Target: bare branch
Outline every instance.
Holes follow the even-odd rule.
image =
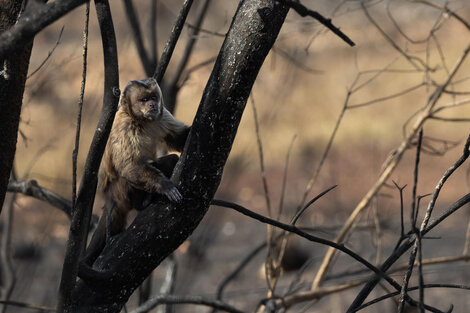
[[[27,76],[27,79],[29,79],[39,71],[45,64],[50,58],[59,44],[63,33],[64,27],[63,25],[60,31],[58,38],[55,44],[49,52],[45,59],[44,59],[38,67]]]
[[[384,165],[384,169],[379,178],[358,204],[346,221],[343,227],[335,239],[336,242],[341,242],[349,231],[360,214],[369,204],[371,200],[384,184],[396,167],[403,156],[404,153],[419,130],[427,119],[431,116],[432,112],[443,93],[443,92],[451,82],[470,52],[470,46],[469,44],[455,64],[454,67],[444,83],[436,88],[427,101],[425,106],[420,113],[412,128],[405,138]],[[312,290],[318,287],[326,274],[336,250],[330,248],[326,254],[312,284]]]
[[[418,174],[420,158],[422,140],[423,136],[423,127],[419,130],[414,169],[414,177],[412,191],[412,202],[411,206],[410,215],[411,230],[416,236],[416,241],[417,247],[421,247],[421,236],[416,227],[416,223],[418,206],[416,203],[417,199],[416,195],[418,182]],[[404,303],[407,294],[409,280],[411,277],[415,261],[416,254],[411,254],[410,257],[408,266],[404,276],[402,285],[400,295],[398,310],[399,313],[403,313],[405,308]],[[423,303],[421,298],[423,294],[420,292],[420,309],[425,310],[422,306]],[[420,291],[423,289],[420,287]],[[420,264],[422,262],[417,262]]]
[[[426,234],[442,222],[448,217],[465,205],[470,202],[470,194],[467,194],[449,206],[439,217],[434,220],[421,232],[422,236]],[[410,238],[404,243],[396,249],[394,251],[390,257],[384,262],[380,268],[384,273],[407,251],[416,243],[416,237]],[[347,313],[354,312],[363,302],[373,289],[379,282],[381,278],[375,277],[368,281],[368,282],[357,295],[356,298],[350,306]]]
[[[438,4],[425,0],[409,0],[412,2],[422,3],[432,7],[440,10],[446,13],[455,18],[461,23],[469,30],[470,30],[470,24],[459,15],[453,11],[448,8],[447,4],[447,2],[445,6],[442,6]]]
[[[172,88],[176,88],[177,84],[181,77],[183,70],[185,69],[191,55],[194,47],[197,41],[200,28],[203,22],[210,4],[211,0],[204,0],[201,4],[197,13],[195,24],[190,30],[189,39],[186,45],[182,56],[180,59],[178,64],[169,81],[168,85]]]
[[[72,303],[72,291],[75,286],[78,269],[78,264],[80,256],[86,244],[87,235],[92,213],[92,209],[97,185],[97,173],[114,118],[119,98],[119,79],[116,42],[113,23],[109,6],[108,0],[95,0],[95,5],[102,38],[104,63],[105,70],[103,104],[101,115],[91,144],[85,165],[84,172],[79,191],[76,204],[76,208],[72,215],[72,219],[66,251],[59,292],[58,312],[68,311]]]
[[[299,2],[288,0],[280,0],[280,2],[284,3],[297,12],[301,17],[309,16],[315,19],[330,30],[344,41],[351,46],[355,46],[355,43],[345,34],[338,28],[332,24],[331,19],[327,19],[317,12],[309,9],[304,6]]]
[[[236,210],[236,211],[261,222],[267,224],[274,226],[288,232],[294,233],[295,234],[310,241],[329,246],[348,255],[372,271],[383,278],[395,288],[400,288],[400,286],[392,279],[386,275],[369,262],[356,253],[346,247],[342,244],[338,244],[332,241],[315,236],[309,234],[292,225],[285,224],[258,214],[239,205],[228,201],[213,199],[210,204],[225,207]]]
[[[72,205],[71,201],[38,185],[37,181],[33,180],[27,181],[9,181],[7,192],[20,193],[25,195],[33,197],[46,202],[59,209],[65,213],[71,220]]]
[[[447,118],[433,115],[433,116],[429,117],[433,120],[445,122],[470,122],[470,118]]]
[[[72,208],[75,209],[77,187],[76,183],[77,169],[77,162],[79,146],[80,138],[81,121],[85,89],[86,83],[87,65],[88,43],[88,34],[89,18],[90,4],[88,1],[86,4],[85,20],[85,24],[83,32],[83,55],[82,53],[83,61],[82,77],[80,93],[78,104],[77,121],[76,127],[75,146],[72,155]]]
[[[295,135],[294,135],[289,145],[286,155],[284,169],[282,183],[281,191],[280,195],[279,206],[277,217],[277,220],[280,220],[281,217],[283,212],[284,206],[284,200],[287,182],[287,178],[289,161],[291,151],[293,147],[293,145],[297,136]]]
[[[146,51],[144,46],[142,33],[139,24],[139,19],[137,16],[132,0],[125,0],[123,1],[125,8],[126,16],[133,34],[132,37],[134,40],[134,42],[145,72],[147,76],[151,76],[155,67],[156,59],[150,59]]]
[[[426,63],[419,58],[415,57],[416,56],[411,56],[399,46],[396,43],[380,26],[372,17],[369,12],[369,11],[363,1],[360,1],[362,7],[365,14],[368,19],[376,28],[382,35],[400,54],[404,56],[415,69],[420,71],[427,70],[431,70],[426,64]]]
[[[153,76],[157,81],[160,84],[165,73],[178,40],[188,14],[194,0],[185,0],[183,4],[177,19],[166,44],[159,62],[154,72]]]
[[[378,298],[365,303],[356,309],[349,312],[353,313],[357,312],[367,307],[377,303],[381,301],[398,295],[400,293],[396,292],[393,292]],[[470,286],[461,285],[445,284],[427,284],[422,286],[424,287],[422,288],[442,288],[461,289],[470,290]],[[411,287],[407,289],[407,291],[411,291],[416,290],[420,288],[419,286],[414,286],[416,287]],[[453,306],[451,305],[450,309],[449,309],[445,312],[452,312],[452,310]]]
[[[426,83],[421,83],[393,94],[375,99],[366,102],[355,104],[350,105],[349,104],[348,109],[354,109],[366,106],[380,102],[381,102],[399,97],[418,89],[424,86],[426,86]]]
[[[259,119],[258,119],[256,107],[253,94],[252,94],[250,98],[252,106],[252,110],[254,118],[255,128],[255,133],[257,141],[258,153],[260,165],[260,172],[263,186],[264,196],[269,217],[273,216],[270,200],[270,196],[266,176],[266,172],[264,162],[264,155],[259,126]]]

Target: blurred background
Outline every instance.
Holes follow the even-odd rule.
[[[461,22],[437,8],[418,1],[366,1],[368,16],[358,1],[322,0],[304,0],[301,4],[328,17],[357,44],[351,47],[311,18],[303,18],[291,10],[275,45],[265,62],[252,91],[216,198],[233,201],[263,215],[268,215],[262,180],[253,106],[256,110],[270,202],[276,217],[282,202],[281,220],[288,223],[300,204],[308,183],[316,172],[339,117],[344,112],[331,147],[307,200],[334,184],[339,186],[319,200],[303,215],[297,224],[311,229],[315,235],[332,239],[361,199],[378,179],[385,161],[400,144],[416,119],[416,112],[425,106],[436,84],[442,84],[470,42],[470,30]],[[47,28],[35,38],[30,67],[31,74],[58,44],[43,66],[27,80],[14,168],[20,179],[35,179],[41,185],[70,199],[72,191],[72,159],[82,68],[82,44],[85,10],[83,5]],[[14,206],[13,245],[17,280],[12,299],[48,306],[55,305],[69,223],[65,214],[47,204],[18,194]],[[224,208],[212,207],[195,233],[175,254],[178,269],[175,294],[213,296],[218,285],[250,251],[266,240],[266,226]],[[404,187],[405,221],[408,231],[416,147],[411,145],[396,169],[358,221],[354,233],[347,238],[346,245],[371,261],[383,261],[389,254],[399,236],[400,216],[400,195],[392,181]],[[193,51],[186,67],[188,75],[177,95],[175,117],[191,125],[213,65],[209,60],[216,57],[239,1],[234,0],[212,0]],[[439,116],[449,120],[427,120],[424,126],[423,153],[419,170],[418,195],[431,193],[443,173],[460,155],[469,131],[470,109],[463,105],[443,111]],[[78,166],[80,176],[100,112],[103,92],[103,67],[101,41],[93,5],[91,9],[87,77]],[[223,298],[241,310],[252,312],[267,293],[263,262],[267,256],[264,249],[227,288]],[[111,2],[118,45],[121,91],[128,81],[147,77],[138,56],[122,0]],[[430,235],[440,239],[425,241],[423,249],[425,258],[461,255],[464,248],[470,210],[465,206]],[[297,239],[290,241],[293,252],[285,256],[310,261],[304,272],[284,270],[277,289],[281,295],[293,281],[299,290],[310,284],[326,250],[323,246]],[[468,263],[452,263],[425,268],[426,283],[435,281],[470,285],[470,268]],[[160,55],[183,1],[159,0],[157,7],[158,56]],[[436,214],[469,191],[468,165],[464,164],[451,178],[442,191],[436,209]],[[444,310],[454,303],[454,312],[466,312],[470,306],[468,291],[440,289],[426,291],[428,302]],[[456,75],[451,89],[456,93],[442,96],[439,106],[466,100],[470,95],[470,61],[466,60]],[[355,288],[326,297],[305,312],[344,312],[359,290]],[[470,24],[470,3],[466,0],[432,1],[449,8]],[[190,27],[185,27],[167,73],[173,72],[190,36]],[[346,256],[335,258],[332,274],[362,268]],[[150,17],[148,1],[139,0],[134,3],[144,33]],[[396,312],[396,302],[387,300],[363,312]],[[155,295],[165,275],[164,262],[153,274]],[[175,312],[207,312],[208,308],[193,306],[176,306]],[[324,285],[338,284],[353,280],[349,276],[330,277]],[[95,200],[95,214],[100,214],[101,198]],[[9,307],[8,312],[30,312],[25,309]],[[403,271],[392,276],[401,283]],[[188,19],[189,24],[194,23],[194,8]],[[426,207],[429,198],[423,198],[421,212]],[[292,308],[291,312],[300,312],[304,305]],[[386,292],[377,287],[374,297]],[[134,307],[137,299],[131,299],[129,309]],[[202,1],[195,1],[196,9]]]

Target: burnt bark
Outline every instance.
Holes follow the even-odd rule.
[[[14,50],[0,59],[0,133],[3,137],[0,141],[0,213],[3,204],[10,174],[16,149],[17,138],[21,109],[23,96],[33,41],[31,39],[22,46]],[[5,0],[0,2],[0,33],[3,33],[15,25],[16,21],[21,9],[21,1],[11,0]]]
[[[95,194],[98,182],[98,170],[112,126],[120,95],[117,47],[112,18],[108,0],[95,0],[95,6],[102,39],[104,64],[105,69],[104,82],[103,105],[100,117],[87,157],[75,207],[72,213],[72,220],[68,238],[59,292],[57,312],[74,312],[72,305],[72,291],[75,285],[79,260],[81,253],[85,248],[92,211]]]
[[[176,183],[184,198],[183,202],[177,205],[160,198],[148,208],[140,213],[126,231],[111,239],[104,249],[94,266],[96,273],[79,281],[74,291],[72,308],[72,312],[118,312],[132,293],[152,271],[190,235],[204,216],[219,184],[225,164],[233,143],[241,117],[254,82],[265,58],[274,43],[286,16],[288,8],[281,4],[270,0],[241,0],[206,87],[188,139],[183,153],[171,179]]]

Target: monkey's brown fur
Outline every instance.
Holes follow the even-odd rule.
[[[172,201],[177,202],[181,201],[182,197],[175,185],[169,179],[178,158],[175,154],[156,159],[157,147],[164,147],[170,150],[182,151],[190,128],[183,123],[175,119],[164,106],[161,91],[154,78],[129,82],[122,95],[105,151],[99,173],[99,188],[104,195],[105,201],[102,216],[85,255],[84,262],[91,265],[104,247],[107,236],[116,234],[123,231],[126,225],[128,212],[133,209],[143,209],[143,199],[150,194],[162,194]],[[107,224],[107,216],[111,210],[110,218]]]

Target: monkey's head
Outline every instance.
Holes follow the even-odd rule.
[[[154,78],[146,78],[148,79],[130,81],[124,90],[120,104],[120,109],[125,111],[132,117],[137,120],[149,120],[151,121],[157,119],[162,115],[163,109],[163,102],[161,90],[159,86]]]

